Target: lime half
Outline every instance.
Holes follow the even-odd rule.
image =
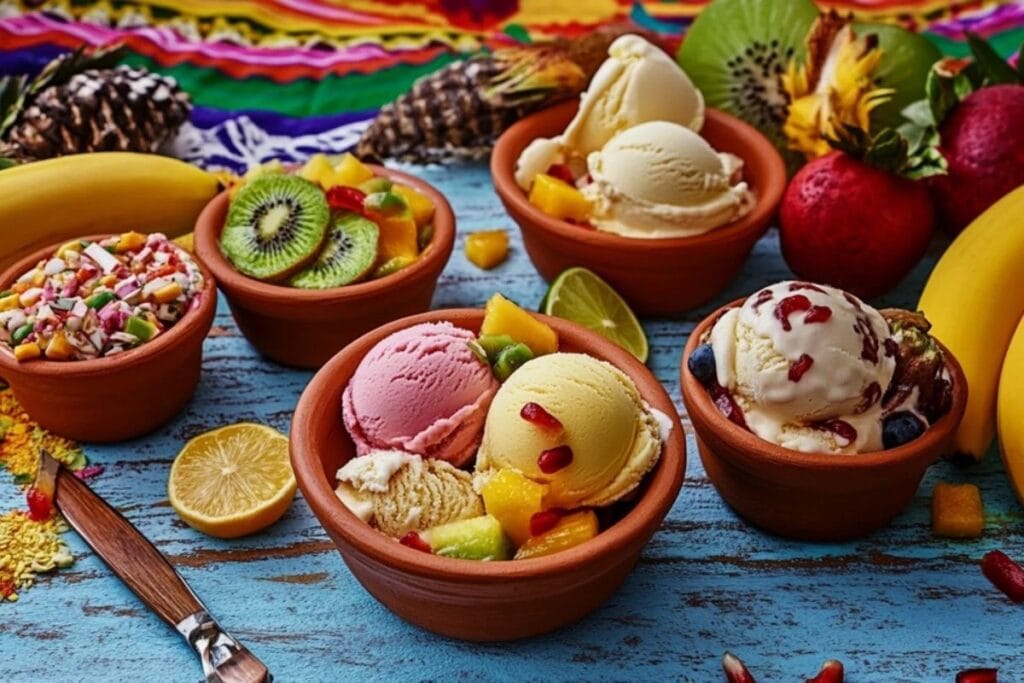
[[[648,342],[641,324],[624,300],[603,280],[594,273],[584,268],[576,267],[562,272],[551,284],[542,303],[542,313],[577,323],[602,335],[626,350],[643,362],[647,361],[649,350]]]

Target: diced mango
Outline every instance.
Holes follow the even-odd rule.
[[[485,315],[480,331],[481,335],[498,335],[505,334],[529,346],[536,356],[558,351],[558,337],[554,330],[517,305],[496,292],[486,304]]]
[[[361,162],[354,156],[350,153],[345,153],[334,167],[334,172],[332,180],[332,186],[341,185],[354,187],[374,176],[373,171]]]
[[[378,263],[384,263],[397,257],[417,258],[419,254],[416,225],[408,211],[402,214],[388,215],[373,214],[372,218],[377,224],[380,230]]]
[[[15,359],[21,362],[39,358],[42,354],[42,350],[38,344],[34,342],[26,342],[15,347],[14,351]]]
[[[432,221],[435,213],[435,207],[432,201],[425,195],[410,187],[396,184],[392,186],[391,190],[403,197],[411,210],[415,221],[418,227],[422,227]]]
[[[530,191],[528,200],[546,214],[562,220],[570,219],[580,223],[589,220],[591,213],[591,206],[579,190],[560,179],[544,174],[539,174],[535,179]]]
[[[328,157],[323,154],[314,154],[301,168],[298,175],[314,183],[318,184],[325,190],[333,186],[334,182],[334,167]]]
[[[597,517],[593,510],[585,510],[567,515],[561,519],[555,527],[541,535],[530,538],[520,547],[514,558],[518,560],[548,555],[571,548],[595,537],[599,532],[599,526]]]
[[[74,348],[68,342],[67,338],[61,331],[57,331],[50,340],[45,349],[45,355],[48,360],[67,360],[71,358],[74,353]]]
[[[467,238],[465,245],[465,252],[468,259],[478,267],[485,270],[491,269],[507,259],[509,247],[509,238],[506,230],[492,230],[490,231],[480,231],[470,234]]]
[[[194,233],[190,232],[173,239],[173,243],[189,252],[194,252]]]
[[[0,311],[7,311],[19,307],[20,298],[19,294],[13,293],[0,299]]]
[[[486,512],[499,520],[505,532],[517,546],[523,544],[531,537],[530,520],[533,515],[543,509],[543,499],[548,490],[548,486],[531,480],[514,470],[504,468],[493,474],[481,490]]]
[[[161,304],[173,301],[182,295],[182,288],[177,282],[173,282],[157,290],[152,294],[154,301]]]
[[[976,538],[982,535],[984,524],[984,508],[978,487],[972,484],[950,484],[939,481],[933,490],[932,507],[932,526],[934,536],[953,538]]]
[[[132,231],[121,234],[115,248],[116,253],[121,253],[140,249],[144,246],[147,239],[145,235],[137,232]]]
[[[70,251],[81,252],[82,249],[81,240],[72,240],[65,243],[59,247],[55,255],[58,258],[64,258]]]

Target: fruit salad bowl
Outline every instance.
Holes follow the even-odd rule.
[[[197,261],[205,281],[195,308],[187,313],[170,329],[144,344],[115,355],[86,360],[62,361],[39,359],[19,363],[10,352],[0,351],[0,375],[11,387],[16,398],[29,415],[44,428],[61,436],[86,442],[114,442],[139,437],[155,429],[178,413],[190,399],[198,384],[201,370],[202,346],[214,318],[217,296],[215,283],[211,272]],[[19,277],[41,260],[54,254],[63,242],[36,251],[17,262],[0,275],[0,290],[7,290]],[[81,239],[96,242],[111,235],[92,235]]]
[[[963,370],[948,349],[942,346],[952,386],[951,408],[919,437],[898,447],[876,452],[848,455],[799,452],[768,442],[729,420],[719,410],[707,391],[687,368],[687,360],[717,320],[729,309],[743,305],[741,298],[717,310],[701,322],[691,334],[681,359],[680,376],[683,400],[695,430],[700,458],[710,479],[724,500],[742,517],[770,533],[801,540],[834,541],[863,537],[886,525],[910,503],[926,470],[940,457],[951,452],[953,435],[965,411],[968,389]]]
[[[375,280],[326,289],[301,289],[260,281],[238,272],[222,253],[219,242],[231,200],[229,192],[222,192],[207,205],[196,223],[194,240],[197,256],[213,273],[229,304],[234,318],[245,337],[265,356],[286,365],[304,368],[318,368],[341,348],[364,333],[396,318],[428,310],[439,277],[453,249],[455,234],[455,216],[443,195],[427,183],[408,174],[378,166],[369,166],[375,175],[413,188],[430,199],[435,208],[433,237],[418,260],[398,271]]]
[[[626,298],[639,313],[650,315],[674,314],[700,306],[725,288],[738,272],[754,244],[769,227],[781,199],[787,178],[784,163],[771,143],[755,129],[733,116],[708,108],[701,134],[717,151],[732,153],[744,160],[744,177],[756,195],[756,204],[751,212],[729,225],[696,236],[656,239],[630,238],[589,229],[547,215],[528,201],[526,193],[518,186],[513,175],[520,154],[534,139],[559,135],[577,112],[578,101],[570,101],[531,115],[511,127],[499,138],[491,158],[491,175],[498,194],[511,217],[520,227],[526,249],[538,272],[549,282],[568,267],[583,266],[597,273]]]
[[[539,316],[558,333],[561,350],[583,352],[617,366],[633,380],[644,400],[671,417],[672,430],[664,444],[660,460],[648,475],[630,511],[595,537],[569,549],[541,557],[511,561],[480,562],[432,555],[403,545],[364,523],[340,502],[335,493],[335,472],[355,455],[355,447],[342,422],[342,394],[360,362],[371,348],[394,332],[420,323],[445,321],[477,333],[485,316],[482,310],[456,309],[435,311],[398,320],[366,334],[335,355],[313,378],[298,403],[291,427],[291,457],[299,488],[356,578],[377,599],[403,619],[435,633],[472,641],[500,641],[533,636],[567,625],[597,608],[617,589],[637,561],[641,551],[671,507],[682,485],[685,466],[685,440],[673,402],[651,372],[625,351],[589,330],[559,319]]]

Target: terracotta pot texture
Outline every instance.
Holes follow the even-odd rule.
[[[331,289],[306,290],[261,282],[237,272],[220,251],[219,240],[230,203],[227,191],[220,194],[204,209],[197,222],[194,236],[197,255],[213,273],[230,306],[233,317],[244,335],[264,356],[289,366],[304,368],[318,368],[339,350],[361,335],[385,323],[401,317],[425,311],[429,308],[437,281],[453,249],[455,233],[455,218],[450,206],[442,195],[425,182],[402,172],[371,166],[375,174],[412,187],[429,197],[436,207],[433,239],[416,262],[396,273],[379,279]]]
[[[479,562],[434,556],[403,546],[360,521],[341,504],[334,493],[336,470],[354,455],[354,446],[342,424],[341,395],[358,364],[373,345],[395,331],[423,322],[446,321],[477,332],[482,321],[483,311],[468,309],[436,311],[399,320],[365,335],[341,351],[315,375],[299,401],[291,427],[291,458],[300,490],[357,579],[377,599],[403,619],[440,635],[475,641],[498,641],[534,636],[574,622],[603,603],[623,581],[680,492],[685,468],[685,439],[671,399],[649,370],[620,348],[584,328],[565,321],[541,317],[559,333],[561,350],[586,352],[615,364],[632,378],[645,400],[671,417],[674,427],[655,469],[649,474],[634,507],[619,521],[585,544],[550,556],[519,561]]]
[[[521,151],[535,138],[556,136],[562,132],[578,108],[578,101],[570,101],[531,115],[509,128],[498,140],[491,158],[491,173],[495,188],[511,217],[519,224],[527,252],[540,274],[549,282],[568,267],[581,266],[596,272],[624,296],[638,313],[649,315],[675,314],[697,307],[721,292],[736,276],[756,242],[773,220],[787,180],[785,164],[772,144],[755,129],[733,116],[708,108],[702,134],[717,151],[733,153],[744,160],[744,177],[756,194],[757,202],[751,213],[729,225],[695,237],[659,239],[634,239],[583,228],[548,216],[528,202],[526,193],[514,182],[514,169]]]
[[[203,342],[212,324],[216,306],[216,291],[213,275],[199,263],[206,281],[199,307],[188,313],[166,333],[136,348],[111,357],[79,361],[58,361],[36,360],[20,363],[8,352],[0,352],[0,374],[10,385],[16,398],[32,419],[51,432],[74,440],[90,442],[110,442],[127,440],[149,433],[176,415],[190,399],[199,381]],[[40,260],[53,254],[64,241],[37,251],[16,263],[0,276],[0,289],[5,289]],[[95,235],[84,238],[95,241],[110,235]]]
[[[685,363],[703,335],[725,310],[742,304],[742,299],[729,304],[703,320],[692,333],[683,353],[680,371],[683,399],[696,433],[700,456],[710,479],[724,500],[741,516],[762,529],[783,537],[817,541],[843,540],[863,537],[886,525],[910,503],[927,468],[951,449],[952,437],[964,414],[968,386],[962,370],[955,358],[943,346],[953,383],[953,403],[950,410],[919,438],[903,446],[879,452],[846,456],[797,452],[769,443],[726,419],[715,406],[703,386],[690,374]]]

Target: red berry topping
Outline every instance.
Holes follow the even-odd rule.
[[[719,411],[728,419],[732,422],[745,429],[748,429],[744,416],[741,409],[730,392],[716,383],[708,389],[711,397]]]
[[[522,408],[520,414],[521,418],[544,429],[555,431],[559,431],[563,429],[562,423],[539,404],[534,402],[528,402]]]
[[[791,364],[788,371],[788,379],[793,382],[799,382],[803,376],[811,367],[814,361],[810,355],[806,354],[802,354],[799,359]]]
[[[822,323],[826,322],[831,318],[832,314],[831,307],[815,305],[811,307],[805,316],[804,319],[805,324]]]
[[[540,470],[546,474],[551,474],[563,469],[571,464],[573,460],[573,454],[571,448],[566,445],[565,445],[543,451],[538,458],[537,463]]]
[[[533,514],[530,519],[530,532],[532,536],[538,536],[554,528],[558,523],[564,514],[563,510],[556,508],[548,509]]]
[[[790,283],[789,287],[789,291],[809,290],[824,294],[827,294],[826,290],[812,283],[800,281],[795,281]]]
[[[576,183],[571,170],[566,164],[552,164],[547,170],[547,175],[557,178],[571,185]]]
[[[847,445],[856,441],[858,434],[856,430],[852,425],[845,421],[837,418],[833,418],[816,424],[819,429],[831,432],[843,440],[847,442]]]
[[[844,668],[841,662],[834,660],[828,660],[823,665],[819,672],[814,678],[808,679],[806,683],[843,683],[844,679]]]
[[[431,546],[424,540],[420,534],[415,531],[410,531],[401,537],[399,541],[401,544],[416,550],[430,554],[433,552]]]
[[[955,683],[998,683],[998,670],[994,668],[977,668],[959,672],[956,677]]]
[[[1024,569],[1001,551],[990,551],[984,555],[981,564],[983,574],[1012,601],[1016,603],[1024,602]]]
[[[338,186],[330,188],[327,192],[326,196],[329,206],[335,210],[346,210],[360,213],[364,213],[364,202],[366,194],[357,188],[345,186]]]
[[[53,512],[52,500],[47,494],[34,487],[30,487],[26,492],[26,500],[28,505],[29,511],[28,515],[31,520],[39,522],[47,520],[52,516]]]
[[[769,289],[765,289],[758,293],[757,297],[753,303],[752,306],[755,311],[763,304],[769,301],[773,298],[773,292]]]
[[[792,295],[781,300],[776,306],[774,312],[774,316],[781,322],[782,326],[785,331],[791,331],[792,327],[789,321],[789,317],[796,312],[808,311],[812,306],[810,301],[805,295]]]

